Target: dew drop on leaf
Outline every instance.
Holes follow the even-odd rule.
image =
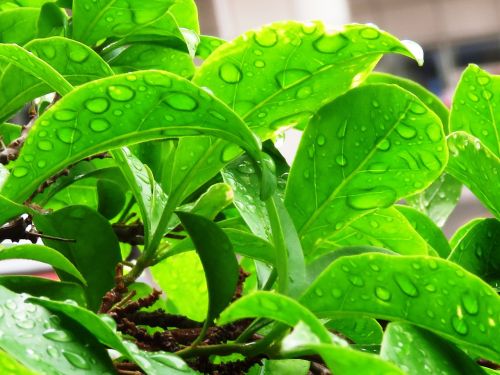
[[[392,296],[390,292],[390,291],[385,288],[381,287],[376,287],[375,292],[376,297],[381,300],[385,302],[389,301],[390,300]]]
[[[43,151],[49,151],[53,149],[53,143],[50,141],[46,140],[42,140],[37,143],[38,150],[39,149]]]
[[[98,119],[92,119],[89,125],[92,131],[93,130],[95,132],[103,132],[107,130],[111,127],[111,125],[107,120],[98,118]]]
[[[362,38],[372,40],[376,39],[380,36],[380,32],[376,29],[372,27],[365,27],[367,28],[363,28],[360,32],[360,34]]]
[[[14,177],[19,177],[17,178],[23,177],[28,174],[28,169],[25,167],[20,166],[15,168],[14,169],[12,173]]]
[[[358,210],[363,210],[370,209],[387,207],[391,205],[395,202],[396,198],[396,194],[394,190],[388,187],[376,187],[376,188],[365,190],[357,190],[350,192],[347,197],[347,204],[351,207]]]
[[[396,273],[394,276],[396,283],[403,293],[411,297],[416,297],[420,294],[419,293],[417,288],[411,279],[407,275],[400,273]]]
[[[412,126],[411,126],[404,124],[399,124],[396,128],[397,133],[403,138],[406,139],[410,139],[414,138],[417,134],[417,133],[416,129]]]
[[[464,292],[461,297],[462,306],[463,306],[465,310],[468,314],[473,315],[477,314],[479,311],[479,302],[477,298],[473,295],[467,292]]]
[[[68,362],[77,368],[82,369],[90,369],[90,363],[80,355],[79,354],[68,351],[62,351],[63,355],[67,360]]]
[[[45,160],[40,160],[37,162],[37,166],[40,168],[45,168],[46,164],[47,164]]]
[[[58,110],[60,111],[56,111],[54,115],[54,118],[59,121],[70,121],[76,118],[76,112],[72,110]]]
[[[181,111],[192,111],[197,108],[198,104],[196,100],[190,96],[186,94],[178,92],[174,92],[167,95],[164,100],[167,105],[176,110]]]
[[[479,85],[483,86],[487,85],[490,81],[490,78],[487,76],[479,75],[481,76],[477,76],[476,80]]]
[[[301,69],[285,69],[285,70],[278,72],[275,77],[277,83],[282,89],[286,89],[290,87],[296,83],[307,78],[311,76],[311,74],[309,71]]]
[[[240,69],[236,65],[232,63],[227,62],[223,64],[222,64],[219,69],[219,75],[221,79],[227,83],[234,84],[235,84],[241,81],[242,77],[242,73]]]
[[[70,127],[65,127],[58,129],[56,132],[58,139],[64,143],[68,144],[72,144],[78,140],[81,136],[81,132],[79,129]]]
[[[64,331],[51,328],[43,332],[43,336],[46,338],[55,342],[68,342],[72,341],[72,338]]]
[[[331,54],[336,53],[345,47],[349,44],[349,40],[341,33],[336,33],[332,35],[326,34],[317,39],[313,44],[314,47],[318,52]]]
[[[468,95],[467,95],[470,100],[474,102],[478,102],[479,101],[479,97],[475,94],[473,92],[469,92]]]
[[[350,275],[348,278],[352,285],[360,287],[364,286],[364,282],[362,278],[360,276],[356,275]]]
[[[340,298],[342,295],[343,294],[341,290],[337,288],[333,288],[331,291],[332,296],[335,298]]]
[[[52,346],[48,346],[46,350],[48,355],[51,357],[56,358],[59,356],[59,352],[56,348]]]
[[[459,334],[462,335],[466,335],[468,332],[468,327],[465,321],[456,316],[454,316],[451,320],[452,326],[455,331]]]
[[[95,99],[90,99],[85,102],[85,107],[90,111],[93,113],[98,114],[104,113],[109,107],[109,101],[105,98],[93,98]]]
[[[117,101],[123,102],[132,100],[135,95],[134,91],[128,87],[123,85],[113,85],[108,87],[107,91],[109,96],[113,99]]]
[[[254,66],[258,68],[262,68],[265,67],[266,64],[265,63],[263,60],[257,60],[254,62]]]
[[[24,320],[20,320],[16,321],[16,324],[19,328],[31,330],[32,329],[35,327],[35,323],[33,320],[29,319],[22,319]]]
[[[326,140],[325,136],[320,134],[321,135],[318,135],[316,139],[316,144],[317,142],[318,146],[324,146],[326,142]]]
[[[54,47],[50,45],[47,45],[43,47],[41,51],[46,58],[49,59],[53,59],[56,55],[56,51]]]
[[[264,28],[255,34],[254,39],[257,44],[261,46],[266,48],[274,46],[277,42],[278,40],[278,36],[274,30],[270,28]]]
[[[341,166],[346,166],[347,164],[347,160],[345,156],[346,155],[340,154],[342,155],[338,155],[335,160],[338,165]]]
[[[387,151],[391,146],[390,141],[387,139],[383,139],[378,143],[376,147],[380,150],[383,151]]]
[[[312,94],[313,90],[308,86],[304,86],[306,87],[302,87],[297,91],[296,98],[300,99],[304,99],[308,97]]]

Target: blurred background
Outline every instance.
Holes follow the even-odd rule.
[[[425,62],[423,67],[418,67],[414,61],[395,55],[384,57],[376,70],[388,72],[413,79],[426,87],[442,98],[446,105],[450,106],[454,89],[463,70],[469,63],[474,63],[494,74],[500,74],[500,1],[494,0],[303,0],[197,0],[201,25],[202,33],[214,35],[229,40],[246,31],[276,21],[290,19],[303,21],[320,20],[337,27],[347,23],[372,23],[401,39],[410,39],[423,46]],[[491,216],[471,193],[464,187],[461,201],[444,227],[445,234],[449,237],[462,225],[476,217]],[[298,142],[297,134],[286,134],[281,149],[288,159],[292,158]]]

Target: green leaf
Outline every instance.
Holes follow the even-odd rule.
[[[439,97],[416,82],[409,79],[386,73],[372,72],[366,79],[364,83],[369,84],[395,84],[417,96],[425,105],[439,117],[442,123],[445,134],[449,134],[449,110]]]
[[[55,281],[40,277],[11,275],[13,276],[0,276],[0,285],[5,287],[16,293],[27,293],[33,296],[46,297],[54,300],[58,300],[62,301],[70,299],[82,306],[86,306],[87,302],[83,288],[78,284],[70,282]]]
[[[325,324],[325,327],[340,333],[350,339],[355,343],[359,345],[361,344],[370,345],[379,344],[382,342],[383,332],[382,328],[376,320],[371,318],[357,318],[347,317],[349,318],[338,319],[334,319]]]
[[[32,52],[35,56],[28,54],[22,50],[18,52],[19,47],[15,48],[15,53],[22,53],[28,56],[30,60],[35,60],[38,65],[42,65],[46,68],[40,66],[37,70],[31,69],[32,65],[26,62],[21,66],[15,61],[11,61],[1,76],[0,83],[3,89],[0,95],[0,119],[7,119],[21,108],[26,103],[36,98],[54,91],[65,94],[72,89],[67,82],[57,83],[65,79],[73,85],[79,85],[89,81],[112,75],[113,71],[95,52],[86,46],[70,39],[58,37],[44,38],[30,41],[24,48],[28,51]],[[5,51],[0,50],[0,57],[14,52],[12,46],[7,46]],[[41,64],[37,58],[43,60],[47,64]],[[58,77],[57,73],[65,78]]]
[[[11,371],[11,374],[22,375],[37,375],[26,367],[21,364],[12,356],[6,352],[0,349],[0,369],[7,370]]]
[[[360,217],[342,229],[336,232],[311,254],[308,258],[315,258],[322,255],[343,247],[350,247],[366,245],[388,249],[403,255],[427,255],[428,251],[428,245],[424,238],[415,230],[405,216],[393,207],[385,209],[380,209]]]
[[[205,274],[208,289],[209,303],[207,316],[205,324],[210,324],[230,302],[235,292],[238,280],[239,268],[237,260],[229,240],[222,230],[215,224],[209,220],[201,216],[184,212],[177,212],[177,215],[190,236],[202,263]]]
[[[250,318],[265,318],[277,321],[288,325],[292,327],[296,325],[300,322],[306,324],[313,334],[317,336],[322,343],[333,343],[328,331],[318,319],[308,310],[293,299],[282,295],[270,292],[258,291],[239,299],[230,305],[221,315],[218,321],[218,325],[224,325],[241,319]]]
[[[117,214],[121,212],[125,204],[126,199],[123,187],[112,181],[107,180],[103,179],[99,179],[97,182],[98,206],[98,212],[102,215],[108,219],[114,218]]]
[[[450,246],[447,239],[441,230],[429,217],[413,208],[407,206],[397,205],[396,208],[400,213],[404,215],[414,228],[431,247],[436,250],[440,257],[447,258],[451,250]]]
[[[280,375],[284,374],[305,375],[309,374],[310,363],[305,360],[289,359],[291,360],[274,360],[264,359],[262,367],[256,365],[251,368],[247,374],[250,375]]]
[[[149,168],[139,160],[126,148],[123,148],[112,151],[112,154],[121,170],[135,198],[140,210],[143,221],[144,227],[145,244],[148,244],[153,234],[157,231],[162,213],[166,204],[167,198],[159,185],[155,181]]]
[[[288,181],[285,202],[299,232],[306,254],[310,254],[334,233],[358,218],[380,208],[387,208],[401,198],[415,193],[423,189],[439,176],[447,162],[447,152],[444,135],[440,121],[434,113],[428,110],[420,100],[408,92],[394,85],[368,85],[352,90],[322,108],[309,124],[302,138]],[[352,107],[359,109],[353,113]]]
[[[200,35],[200,42],[197,47],[196,53],[196,57],[200,58],[204,60],[208,58],[217,48],[226,43],[226,41],[222,39],[212,36],[204,35]]]
[[[406,323],[401,323],[397,322],[388,325],[385,332],[380,355],[381,357],[394,363],[408,374],[421,374],[424,369],[428,373],[436,374],[459,375],[463,374],[478,375],[484,375],[485,373],[468,355],[449,342],[430,332]]]
[[[450,153],[450,158],[447,167],[447,172],[456,178],[469,188],[474,194],[490,211],[494,215],[500,219],[500,196],[496,188],[500,185],[500,158],[498,157],[478,139],[464,132],[460,131],[448,135],[448,146]]]
[[[185,52],[155,44],[133,44],[108,62],[117,73],[124,73],[139,70],[157,69],[167,71],[189,79],[194,75],[195,70],[195,66],[191,57]]]
[[[256,31],[250,31],[217,49],[199,68],[193,79],[194,84],[206,87],[236,111],[252,130],[264,140],[287,127],[305,125],[310,117],[322,106],[360,83],[385,53],[400,53],[407,56],[413,56],[408,47],[415,44],[401,42],[389,34],[367,25],[348,25],[341,31],[330,31],[320,22],[306,24],[292,21],[274,23]],[[207,138],[194,140],[184,139],[180,141],[176,157],[183,161],[174,170],[177,181],[173,187],[188,182],[187,192],[193,191],[212,177],[228,162],[237,157],[240,153],[237,149],[228,147],[227,143]],[[417,46],[415,54],[422,53]],[[293,101],[294,105],[284,105]]]
[[[342,257],[331,264],[311,286],[299,301],[320,317],[328,317],[354,313],[381,319],[406,321],[439,334],[444,337],[489,359],[497,362],[500,358],[500,343],[495,339],[499,334],[500,297],[490,286],[474,275],[453,263],[442,259],[417,256],[405,256],[397,257],[373,253],[347,257]],[[318,290],[324,295],[318,299]]]
[[[455,208],[460,199],[462,189],[462,185],[457,179],[446,173],[444,173],[436,180],[424,191],[420,193],[406,198],[407,204],[419,210],[433,220],[439,227],[443,226],[448,218]]]
[[[458,264],[467,270],[493,285],[500,285],[500,253],[497,246],[500,242],[500,222],[495,219],[485,219],[477,221],[472,225],[467,227],[466,231],[455,245],[448,259],[449,260]]]
[[[499,136],[500,130],[496,122],[500,121],[500,111],[496,110],[498,98],[492,94],[500,91],[500,78],[492,75],[480,69],[477,65],[471,64],[464,70],[456,89],[453,101],[450,119],[450,128],[452,132],[462,131],[466,132],[480,140],[482,144],[488,148],[496,157],[500,157],[500,140]]]
[[[92,312],[75,305],[62,302],[50,301],[45,299],[35,298],[30,298],[29,301],[37,304],[57,313],[62,314],[68,318],[73,320],[91,333],[95,338],[108,347],[116,350],[138,365],[149,375],[175,375],[181,373],[192,373],[187,365],[178,357],[172,354],[159,351],[150,354],[139,350],[135,345],[130,342],[124,341],[112,326],[114,322],[111,317],[106,316],[106,320],[112,319],[111,325]]]
[[[311,353],[318,354],[323,360],[331,371],[337,375],[352,375],[350,374],[365,375],[381,374],[388,375],[403,375],[404,373],[391,363],[383,361],[380,357],[352,349],[351,348],[328,344],[322,344],[306,325],[300,322],[295,328],[293,332],[284,339],[282,343],[282,351],[285,355],[292,356],[310,355]]]
[[[25,301],[26,296],[16,294],[0,286],[0,297],[3,315],[0,321],[0,330],[4,333],[0,338],[0,347],[25,366],[38,372],[44,373],[83,374],[91,374],[113,372],[113,366],[104,347],[97,342],[86,330],[67,319],[62,319],[52,314],[43,307],[34,305]]]
[[[38,28],[38,38],[44,38],[52,36],[59,36],[64,30],[67,24],[67,16],[65,12],[55,4],[50,2],[46,2],[41,8],[40,17],[39,17],[37,26]]]
[[[0,136],[3,142],[7,145],[20,136],[21,134],[22,127],[18,125],[9,123],[4,123],[0,124]]]
[[[42,262],[51,265],[55,269],[71,275],[84,284],[86,284],[85,280],[76,267],[63,255],[59,252],[49,247],[39,245],[27,244],[12,246],[6,247],[0,245],[0,260],[17,259],[25,259]]]
[[[246,148],[256,160],[260,160],[259,144],[251,132],[236,115],[216,99],[187,81],[169,73],[156,71],[144,71],[131,74],[120,75],[88,83],[77,88],[64,97],[42,115],[35,123],[21,152],[20,156],[12,165],[13,171],[2,191],[8,197],[14,200],[24,200],[45,180],[69,164],[91,155],[128,144],[136,143],[154,139],[197,134],[213,134],[234,142]],[[30,156],[37,156],[37,168],[33,168]],[[40,134],[46,135],[44,139],[40,139]],[[140,106],[132,104],[141,102]]]
[[[196,4],[191,0],[155,0],[144,2],[139,2],[131,0],[126,0],[122,2],[115,0],[96,2],[89,0],[76,1],[73,7],[73,38],[92,46],[108,38],[123,38],[131,36],[141,36],[154,35],[166,37],[173,37],[184,40],[183,29],[189,29],[199,34]]]
[[[37,214],[34,218],[35,225],[42,233],[61,238],[74,240],[74,242],[67,242],[43,239],[45,243],[60,252],[73,263],[87,281],[87,288],[85,288],[90,309],[95,311],[100,307],[102,296],[114,286],[115,265],[121,260],[121,254],[117,238],[111,226],[107,220],[96,212],[84,206],[70,206],[49,214],[43,215]],[[66,274],[58,272],[61,279],[70,281],[75,280]]]
[[[451,249],[454,249],[457,245],[462,239],[469,231],[469,230],[483,220],[483,218],[475,218],[462,226],[458,229],[456,231],[453,235],[449,242]]]
[[[37,36],[37,24],[40,13],[40,9],[34,8],[17,8],[1,11],[0,12],[0,43],[14,43],[20,45],[22,45],[33,39]]]
[[[231,188],[228,184],[222,183],[217,183],[209,187],[192,206],[190,212],[194,213],[212,220],[214,220],[217,215],[233,201],[233,193]]]

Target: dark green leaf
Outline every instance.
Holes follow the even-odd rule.
[[[185,135],[193,135],[203,133],[213,134],[235,142],[248,150],[258,161],[260,157],[259,144],[251,132],[236,115],[216,99],[187,81],[169,73],[156,71],[145,71],[132,74],[120,75],[85,84],[64,97],[38,119],[31,130],[19,158],[12,165],[13,171],[11,177],[3,187],[4,194],[14,200],[25,200],[44,181],[67,165],[90,155],[128,144],[154,139]],[[29,156],[37,155],[38,168],[34,169]],[[46,135],[46,139],[39,139],[41,133]],[[141,102],[140,106],[132,104]]]
[[[58,36],[62,34],[67,24],[67,16],[65,12],[55,4],[51,2],[47,2],[42,6],[37,26],[38,26],[38,37],[43,38],[54,36]]]
[[[380,319],[405,321],[435,332],[464,347],[471,348],[478,354],[494,361],[500,361],[500,342],[494,338],[500,334],[499,316],[500,312],[500,297],[487,283],[453,263],[442,259],[418,256],[403,256],[397,257],[373,253],[347,257],[343,257],[332,263],[311,286],[299,301],[320,317],[328,317],[355,313]]]
[[[458,264],[470,272],[475,274],[491,284],[500,286],[500,251],[498,251],[498,245],[500,242],[500,222],[495,219],[485,219],[477,221],[472,225],[467,227],[466,231],[460,239],[456,243],[448,259]]]
[[[14,43],[20,45],[22,45],[33,39],[37,36],[37,24],[40,13],[40,9],[34,8],[18,8],[1,11],[0,14],[0,43]]]
[[[94,51],[82,44],[67,38],[52,37],[50,38],[33,40],[25,46],[26,50],[31,52],[36,56],[30,55],[30,59],[41,65],[35,56],[51,66],[50,71],[46,72],[47,68],[30,69],[31,65],[25,61],[21,67],[15,61],[11,61],[10,65],[6,66],[5,71],[1,78],[0,83],[3,89],[0,95],[0,119],[7,119],[16,112],[26,103],[36,98],[54,91],[64,94],[72,89],[67,83],[57,83],[63,78],[56,76],[57,72],[69,82],[76,85],[111,75],[113,71]],[[0,48],[0,55],[13,53],[12,48],[2,51]],[[25,54],[27,52],[20,50]]]
[[[422,190],[441,174],[447,160],[447,154],[444,135],[439,118],[425,107],[417,97],[394,85],[367,85],[350,91],[321,109],[309,124],[304,134],[288,180],[285,202],[296,225],[305,250],[309,254],[335,233],[356,219],[377,209],[389,207],[401,198]],[[353,106],[359,110],[353,112]]]
[[[81,306],[86,306],[87,302],[83,288],[78,284],[69,282],[55,281],[48,279],[39,277],[27,276],[0,276],[0,284],[14,292],[19,293],[27,293],[34,296],[51,298],[53,300],[58,300],[62,301],[70,299],[76,302]]]
[[[195,246],[203,266],[207,283],[209,299],[209,304],[207,318],[206,322],[212,322],[230,302],[235,292],[239,273],[239,266],[231,244],[228,238],[220,228],[216,224],[201,216],[184,212],[177,212],[177,214],[190,236]]]
[[[122,339],[120,334],[115,331],[111,326],[114,322],[111,317],[106,317],[107,320],[111,319],[113,323],[110,325],[94,313],[82,308],[68,303],[52,301],[38,298],[30,298],[30,302],[35,303],[57,313],[60,313],[73,320],[78,324],[85,328],[98,340],[103,344],[116,350],[138,365],[149,375],[176,375],[182,373],[192,373],[188,366],[178,357],[170,353],[159,351],[152,353],[141,351],[133,344]]]
[[[470,189],[474,194],[490,211],[494,215],[500,219],[500,196],[497,189],[500,184],[500,158],[498,157],[478,139],[462,131],[451,133],[448,137],[448,145],[450,152],[450,158],[447,167],[447,171]]]
[[[22,130],[21,126],[14,124],[6,123],[2,123],[4,124],[0,124],[0,136],[3,142],[7,145],[17,138],[21,135],[21,130]]]
[[[113,372],[113,366],[103,346],[99,344],[87,330],[67,319],[61,319],[40,306],[25,302],[26,296],[16,294],[0,286],[0,296],[3,317],[0,321],[0,330],[4,333],[0,338],[0,347],[28,368],[44,373],[83,374],[103,374],[107,372]]]
[[[218,325],[224,325],[245,318],[265,318],[277,321],[288,325],[292,327],[301,322],[308,326],[312,333],[318,337],[322,343],[332,343],[332,339],[328,331],[318,319],[308,310],[293,299],[282,295],[270,292],[258,291],[239,299],[230,305],[221,315],[218,321]]]
[[[463,374],[478,375],[483,375],[486,373],[467,354],[463,352],[454,345],[432,333],[406,323],[390,323],[385,332],[380,355],[384,358],[396,364],[406,373],[412,375],[422,374],[424,370],[428,374],[436,374],[459,375]]]
[[[108,219],[112,219],[119,213],[120,213],[125,203],[126,198],[123,189],[123,187],[112,181],[103,179],[97,180],[98,208],[98,212]]]
[[[447,258],[451,250],[450,246],[447,239],[441,230],[429,217],[413,208],[405,206],[400,205],[396,206],[398,211],[406,217],[406,218],[427,243],[443,258]]]
[[[325,328],[339,332],[346,337],[350,339],[355,343],[359,345],[365,344],[366,345],[380,344],[382,342],[383,332],[382,328],[378,322],[374,319],[368,318],[359,318],[347,317],[349,318],[337,319],[332,320],[325,324]]]
[[[457,245],[462,239],[469,231],[472,228],[477,224],[483,220],[483,218],[476,218],[468,222],[459,228],[457,230],[453,235],[449,242],[451,249],[454,249]]]
[[[43,215],[39,214],[34,217],[35,226],[43,233],[61,238],[74,240],[74,242],[68,242],[44,239],[44,242],[60,252],[73,263],[87,281],[87,288],[85,288],[90,310],[98,310],[103,295],[114,286],[115,265],[121,260],[121,254],[117,238],[108,221],[96,212],[84,206],[70,206],[49,214]],[[61,279],[70,281],[75,280],[66,274],[58,272]]]
[[[85,280],[76,267],[63,255],[59,252],[49,247],[30,244],[23,244],[23,245],[4,247],[0,245],[0,260],[15,259],[25,259],[37,261],[49,264],[57,270],[62,271],[74,277],[85,285]]]

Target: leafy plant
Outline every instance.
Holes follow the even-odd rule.
[[[49,264],[61,281],[21,275],[0,276],[0,365],[3,373],[172,374],[207,373],[230,374],[438,374],[493,374],[500,364],[500,257],[498,253],[500,200],[499,79],[473,65],[466,69],[458,85],[450,113],[438,98],[413,81],[372,71],[384,54],[397,53],[423,63],[422,49],[414,42],[402,41],[374,26],[354,24],[332,31],[320,22],[278,22],[247,33],[229,42],[200,34],[194,1],[0,0],[0,203],[1,237],[0,259],[31,259]],[[465,224],[449,242],[440,230],[458,201],[464,183],[495,216]],[[293,165],[289,166],[273,142],[291,126],[304,132]],[[13,115],[27,113],[27,120],[20,125],[7,122]],[[143,282],[142,274],[151,275],[158,290]]]

